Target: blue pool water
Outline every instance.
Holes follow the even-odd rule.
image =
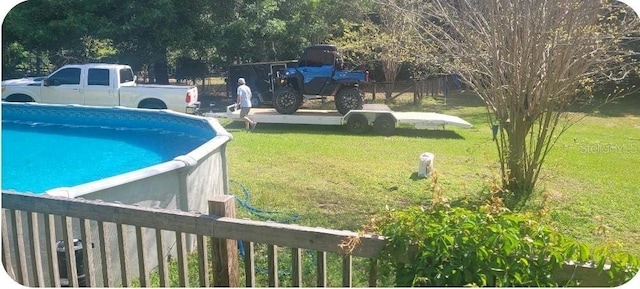
[[[61,187],[69,187],[132,171],[171,160],[177,156],[186,154],[206,142],[209,139],[160,128],[136,128],[101,126],[84,126],[8,120],[2,119],[2,189],[24,192],[42,193],[50,189]]]

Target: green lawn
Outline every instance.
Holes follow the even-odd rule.
[[[434,164],[445,195],[453,200],[474,195],[486,188],[490,179],[498,173],[496,151],[487,119],[486,110],[479,99],[470,93],[455,93],[445,99],[426,98],[420,107],[414,107],[410,100],[399,100],[392,108],[396,110],[413,110],[432,111],[460,116],[474,125],[471,130],[451,127],[446,130],[420,130],[409,128],[399,128],[394,136],[386,137],[372,134],[352,135],[342,127],[326,126],[259,124],[253,133],[244,132],[240,123],[221,122],[234,137],[228,148],[229,178],[247,187],[251,204],[260,209],[300,215],[297,224],[338,229],[355,230],[386,207],[399,208],[428,202],[431,197],[429,179],[416,179],[420,153],[427,152],[435,154]],[[539,185],[540,192],[529,204],[528,210],[537,210],[545,200],[550,217],[560,230],[594,246],[608,242],[621,244],[632,254],[640,256],[640,217],[637,212],[640,202],[640,96],[636,96],[606,105],[583,119],[564,134],[548,158]],[[243,199],[243,192],[238,184],[232,183],[232,193]],[[238,214],[242,217],[250,217],[247,211],[239,207]],[[575,112],[571,117],[580,117],[583,113]]]

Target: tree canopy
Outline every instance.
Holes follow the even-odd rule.
[[[129,64],[136,70],[150,71],[151,81],[166,83],[178,58],[188,58],[206,63],[208,70],[215,70],[232,63],[296,59],[306,45],[326,42],[330,37],[335,23],[343,19],[358,21],[370,6],[367,0],[349,2],[336,0],[151,0],[29,0],[15,6],[7,15],[2,26],[3,78],[15,76],[17,70],[25,74],[39,74],[67,63],[109,61]]]

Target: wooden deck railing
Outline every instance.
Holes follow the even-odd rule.
[[[239,219],[235,218],[234,196],[216,196],[209,204],[209,214],[149,208],[90,200],[29,195],[4,192],[2,196],[2,261],[8,274],[18,283],[33,287],[86,286],[93,287],[132,286],[134,281],[141,287],[150,287],[150,276],[154,270],[158,275],[158,287],[170,287],[166,242],[162,240],[167,231],[175,235],[178,287],[211,286],[251,287],[280,286],[278,258],[281,247],[291,248],[291,286],[303,286],[303,275],[302,256],[303,249],[315,252],[315,286],[352,287],[353,273],[352,258],[374,258],[385,244],[384,238],[373,236],[360,236],[354,232]],[[266,244],[268,255],[268,284],[257,284],[256,273],[256,253],[254,249],[257,244]],[[327,254],[337,254],[342,260],[342,284],[328,284]],[[77,258],[75,250],[63,250],[65,276],[61,276],[58,264],[56,241],[62,240],[65,248],[77,248],[77,236],[81,239],[85,247]],[[197,258],[198,284],[189,284],[188,255]],[[244,245],[245,284],[241,284],[237,240],[242,240]],[[117,253],[109,250],[106,226],[116,226]],[[157,253],[145,251],[144,233],[155,235]],[[119,279],[115,281],[108,262],[116,258],[120,260]],[[376,286],[375,265],[361,278],[368,281],[368,286]],[[188,254],[185,239],[188,235],[195,236],[197,245],[193,254]],[[357,238],[359,245],[349,252],[339,245],[351,238]],[[125,252],[125,244],[130,236],[135,239],[135,252]],[[149,256],[157,258],[155,267],[146,266]],[[127,269],[131,260],[137,260],[133,271]],[[82,260],[84,266],[79,274],[77,260]],[[91,250],[95,243],[101,250]],[[206,251],[211,248],[211,258]],[[62,232],[58,237],[56,231]]]
[[[235,203],[233,195],[216,196],[210,201],[208,214],[151,208],[92,200],[74,199],[2,192],[2,263],[9,276],[22,285],[34,287],[88,286],[93,287],[153,287],[193,287],[200,286],[251,287],[306,286],[331,287],[378,286],[375,258],[387,242],[380,236],[362,236],[354,232],[248,220],[235,218]],[[608,287],[606,275],[593,272],[593,266],[568,264],[552,275],[562,284],[569,280],[582,280],[584,286]],[[289,280],[281,280],[279,256],[288,250],[289,270]],[[312,270],[303,267],[303,251],[312,252],[314,261]],[[266,276],[257,274],[257,259],[266,260]],[[173,256],[178,269],[173,269],[172,277],[177,275],[177,280],[171,281],[169,271],[170,263],[167,256]],[[361,266],[354,270],[353,259],[372,260],[368,267]],[[329,280],[329,271],[336,272],[341,271],[341,280]],[[244,246],[244,256],[240,259],[237,243],[241,239]],[[190,252],[189,240],[194,238],[197,246]],[[341,263],[329,270],[328,262],[331,256],[332,264]],[[194,271],[194,262],[198,275],[190,279],[190,273]],[[244,275],[239,268],[240,260],[244,263]],[[349,246],[349,241],[357,241],[358,246]],[[60,251],[60,246],[75,249]],[[258,246],[267,248],[262,251],[255,250]],[[354,277],[358,277],[359,283],[353,284]],[[148,242],[156,243],[149,249]],[[153,283],[150,276],[157,276]],[[330,275],[335,279],[338,272]],[[303,276],[310,271],[312,276]]]

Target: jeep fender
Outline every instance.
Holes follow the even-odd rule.
[[[303,82],[303,77],[301,73],[297,72],[293,75],[287,77],[284,85],[287,85],[300,92],[302,92]]]
[[[341,84],[341,86],[353,86],[358,87],[361,82],[361,81],[355,78],[347,78],[345,79],[339,79],[333,80],[336,82]]]

